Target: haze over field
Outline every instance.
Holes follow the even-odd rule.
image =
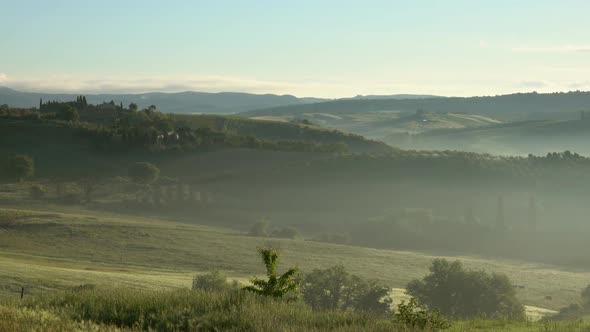
[[[588,255],[590,168],[590,78],[588,1],[497,1],[490,3],[467,1],[251,1],[104,1],[81,4],[73,0],[0,2],[0,264],[0,331],[587,331],[590,327],[590,259]]]

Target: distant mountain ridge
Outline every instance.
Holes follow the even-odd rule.
[[[96,104],[113,101],[118,105],[121,101],[125,106],[133,102],[138,104],[141,109],[154,104],[161,112],[187,114],[191,113],[212,114],[228,114],[245,112],[262,109],[286,106],[291,106],[330,101],[334,99],[307,97],[300,98],[291,95],[257,94],[234,92],[224,92],[214,93],[187,91],[174,93],[155,92],[132,94],[85,94],[89,103]],[[69,101],[74,100],[78,94],[68,93],[23,92],[0,86],[0,104],[6,104],[13,107],[21,107],[26,108],[39,106],[39,98],[44,100]],[[420,99],[438,97],[429,95],[419,95],[399,94],[397,95],[377,95],[357,96],[350,98],[344,98],[341,100],[372,99]]]
[[[299,98],[291,95],[257,94],[230,92],[211,93],[186,91],[187,92],[169,93],[158,92],[134,94],[85,94],[89,103],[96,104],[113,100],[118,105],[121,101],[125,106],[132,102],[137,103],[140,108],[155,104],[160,111],[172,113],[197,113],[228,114],[242,112],[256,109],[318,102],[328,100],[317,98]],[[39,100],[72,101],[80,94],[24,92],[5,87],[0,87],[0,104],[6,104],[13,107],[35,107],[39,105]]]
[[[367,99],[417,99],[440,98],[445,98],[444,96],[432,95],[424,95],[404,94],[395,94],[391,95],[358,95],[354,97],[350,98],[341,98],[341,100]]]

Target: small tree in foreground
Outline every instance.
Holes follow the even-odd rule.
[[[279,254],[275,248],[260,248],[258,251],[262,259],[267,271],[267,280],[255,277],[254,276],[251,280],[252,285],[244,287],[244,290],[257,294],[278,299],[287,299],[287,301],[292,301],[298,299],[300,295],[298,278],[299,272],[297,268],[291,268],[286,272],[279,276],[277,269]]]

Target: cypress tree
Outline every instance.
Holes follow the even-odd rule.
[[[505,222],[504,205],[503,198],[500,194],[500,196],[498,196],[497,207],[496,224],[496,228],[500,230],[504,230],[505,228]]]
[[[528,211],[528,225],[529,231],[533,232],[536,231],[537,221],[537,209],[535,197],[531,195],[529,198]]]

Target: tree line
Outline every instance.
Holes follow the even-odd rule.
[[[252,277],[250,285],[240,286],[237,282],[229,283],[224,275],[218,271],[196,276],[193,280],[193,288],[216,292],[240,289],[244,291],[286,302],[302,302],[316,310],[354,311],[370,313],[380,316],[389,316],[394,324],[409,328],[425,328],[444,329],[450,327],[451,323],[448,319],[459,319],[481,317],[499,319],[526,320],[524,308],[517,298],[515,287],[506,275],[465,269],[459,261],[450,262],[444,259],[435,259],[429,269],[430,273],[423,278],[413,280],[406,286],[406,293],[410,298],[409,302],[403,301],[396,306],[391,305],[390,287],[376,280],[366,280],[348,272],[341,264],[323,269],[316,269],[303,275],[297,267],[291,267],[281,274],[278,269],[280,254],[275,248],[259,248],[259,254],[266,270],[266,278]]]

